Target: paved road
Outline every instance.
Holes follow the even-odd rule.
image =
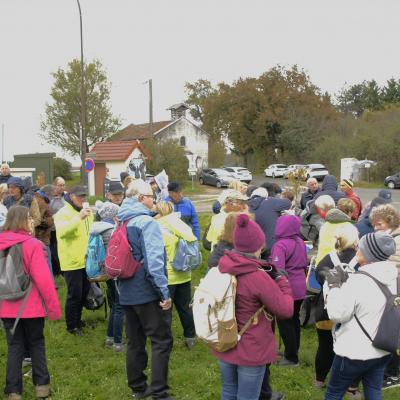
[[[214,187],[210,186],[205,186],[207,189],[207,194],[200,195],[190,196],[195,205],[198,212],[211,212],[211,206],[213,202],[219,195],[223,189],[218,189]],[[355,190],[359,195],[364,205],[378,195],[379,189],[374,189],[356,188]],[[278,178],[274,180],[272,178],[268,178],[261,176],[254,176],[251,184],[259,185],[266,181],[273,182],[277,183],[283,188],[288,185],[288,181],[284,179],[280,179]],[[392,190],[393,205],[400,211],[400,190]]]

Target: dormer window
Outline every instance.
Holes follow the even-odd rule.
[[[186,147],[186,140],[185,136],[181,136],[183,137],[180,137],[180,146],[182,147]]]

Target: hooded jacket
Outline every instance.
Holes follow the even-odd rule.
[[[220,272],[235,275],[237,279],[235,310],[239,330],[263,304],[266,311],[271,314],[283,319],[290,318],[293,314],[293,300],[289,283],[283,276],[274,282],[267,273],[260,269],[266,262],[258,259],[247,257],[241,253],[228,250],[220,260],[219,266]],[[276,346],[275,337],[270,321],[266,319],[264,315],[260,314],[257,324],[252,325],[242,336],[236,347],[226,352],[213,351],[214,355],[219,359],[232,364],[244,366],[257,366],[271,363],[276,360]]]
[[[320,191],[315,195],[313,200],[312,201],[312,206],[313,204],[312,210],[315,214],[315,207],[314,205],[317,198],[323,195],[328,195],[330,196],[334,199],[336,206],[340,198],[346,198],[346,196],[343,192],[337,191],[338,184],[337,183],[336,178],[332,175],[327,175],[324,179],[322,184],[321,191]]]
[[[142,263],[133,277],[117,281],[120,294],[120,305],[136,305],[145,304],[153,301],[169,299],[168,281],[166,267],[166,259],[163,240],[161,230],[159,225],[152,217],[152,212],[134,197],[130,198],[125,198],[118,214],[118,220],[123,222],[129,220],[127,227],[127,234],[134,258]]]
[[[328,290],[326,303],[329,316],[331,320],[341,325],[337,325],[334,332],[334,350],[337,355],[354,360],[366,360],[380,358],[390,353],[374,347],[371,342],[361,329],[354,317],[355,314],[372,338],[375,334],[387,300],[377,285],[370,277],[364,275],[355,273],[350,275],[347,281],[339,288],[333,288]],[[394,263],[387,261],[360,266],[360,270],[368,273],[373,276],[388,287],[393,294],[397,293],[397,270]]]
[[[93,214],[81,220],[79,211],[74,208],[69,202],[66,202],[64,207],[54,215],[54,221],[56,229],[58,253],[61,269],[63,271],[71,271],[85,268],[85,257],[88,243],[90,226],[92,225],[94,218]]]
[[[105,249],[107,249],[107,247],[113,231],[115,227],[115,225],[108,222],[102,221],[96,221],[90,226],[89,235],[101,235]]]
[[[351,224],[351,218],[344,213],[340,210],[335,208],[328,211],[327,216],[326,214],[325,222],[321,228],[319,234],[319,241],[318,250],[316,258],[316,265],[318,266],[319,262],[328,254],[333,250],[335,250],[336,234],[337,229],[344,224]]]
[[[27,275],[31,276],[32,287],[21,317],[22,318],[38,318],[47,316],[53,320],[61,318],[61,310],[54,284],[47,261],[43,244],[28,233],[24,231],[15,232],[5,231],[0,234],[0,250],[4,250],[16,244],[22,244],[22,253],[24,261],[24,269]],[[23,299],[16,301],[9,301],[5,300],[0,303],[0,318],[16,318],[21,307]]]
[[[179,218],[179,214],[175,213],[172,213],[156,220],[160,225],[167,257],[167,263],[168,281],[169,285],[173,285],[185,283],[191,280],[191,272],[184,272],[176,271],[172,266],[172,262],[175,258],[177,246],[180,238],[181,238],[188,242],[196,241],[196,238],[193,233],[191,227]]]
[[[289,215],[279,217],[276,224],[275,235],[276,241],[272,248],[270,260],[275,267],[286,271],[288,275],[288,279],[292,290],[294,300],[304,299],[306,292],[306,279],[305,270],[308,264],[306,248],[305,244],[300,235],[300,220],[298,216]]]
[[[369,208],[364,215],[364,217],[360,220],[355,225],[359,233],[360,238],[369,233],[373,233],[374,229],[369,219],[369,216],[373,208]]]
[[[266,239],[266,255],[268,256],[275,241],[275,230],[276,222],[282,211],[290,209],[292,203],[287,199],[283,199],[271,197],[265,198],[256,197],[249,200],[249,210],[255,214],[255,220],[264,232]]]

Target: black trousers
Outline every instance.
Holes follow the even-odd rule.
[[[315,367],[316,379],[319,381],[325,381],[326,378],[331,368],[333,361],[335,355],[333,349],[333,339],[331,330],[323,330],[317,328],[318,342],[318,347],[315,359]]]
[[[4,391],[5,394],[16,393],[22,394],[23,385],[22,368],[22,362],[24,358],[24,354],[28,349],[32,362],[32,379],[34,385],[46,385],[50,383],[50,378],[47,366],[45,351],[45,341],[43,332],[44,328],[44,318],[20,318],[13,336],[10,332],[14,324],[15,318],[4,318],[3,321],[6,331],[8,350],[6,376],[6,385]]]
[[[171,298],[177,310],[184,332],[184,338],[194,338],[196,334],[195,329],[192,310],[189,305],[191,301],[191,281],[185,283],[174,285],[169,285],[169,290]]]
[[[64,271],[64,276],[67,286],[67,296],[65,306],[65,316],[67,328],[68,330],[72,330],[76,328],[80,328],[82,323],[81,319],[83,306],[90,288],[90,283],[87,278],[85,268],[71,271]]]
[[[150,339],[152,356],[151,361],[151,383],[149,387],[152,395],[154,399],[162,398],[168,396],[168,369],[170,354],[172,349],[173,343],[171,328],[172,317],[171,310],[165,311],[160,308],[159,301],[152,302],[140,305],[124,306],[126,319],[126,332],[128,337],[127,354],[127,374],[129,387],[135,392],[141,392],[147,388],[147,377],[144,372],[147,367],[148,359],[148,355],[146,351],[146,343],[148,337]]]
[[[296,363],[299,361],[298,356],[300,345],[300,321],[299,316],[301,305],[304,300],[294,300],[294,312],[292,318],[283,320],[276,320],[279,328],[280,335],[282,338],[285,348],[284,352],[285,358],[291,361]]]

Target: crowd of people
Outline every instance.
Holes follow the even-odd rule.
[[[11,176],[9,167],[3,163],[0,173],[0,250],[4,259],[10,250],[18,248],[19,259],[30,282],[25,297],[19,300],[5,299],[0,304],[0,313],[6,332],[8,349],[5,394],[11,399],[21,399],[23,387],[22,362],[31,362],[33,382],[38,399],[50,396],[50,380],[45,354],[44,319],[60,319],[62,314],[57,292],[56,276],[62,274],[67,292],[64,311],[66,331],[78,337],[86,334],[82,313],[91,285],[86,272],[86,258],[90,236],[99,234],[106,249],[117,227],[124,226],[131,254],[141,264],[134,275],[125,279],[107,279],[106,284],[110,313],[105,331],[105,345],[117,352],[126,351],[127,380],[133,398],[173,399],[168,384],[168,366],[173,344],[171,307],[175,306],[182,326],[184,343],[189,351],[196,346],[196,329],[191,304],[192,294],[192,272],[176,269],[174,262],[180,241],[194,243],[202,241],[204,248],[209,250],[206,272],[214,268],[237,277],[235,309],[238,328],[247,328],[235,347],[227,351],[212,350],[220,365],[223,400],[280,400],[285,394],[272,391],[269,365],[275,363],[281,368],[294,368],[300,365],[301,330],[300,315],[304,300],[311,296],[308,287],[310,257],[314,254],[316,277],[321,288],[315,297],[316,335],[318,346],[315,358],[315,386],[327,400],[342,399],[344,395],[361,400],[360,382],[366,400],[381,399],[381,390],[400,386],[399,356],[375,347],[370,338],[377,330],[387,301],[374,280],[378,280],[394,294],[398,293],[397,280],[400,267],[400,215],[391,204],[391,191],[384,189],[368,204],[363,205],[350,179],[343,179],[338,186],[335,176],[326,176],[320,188],[316,179],[310,178],[299,202],[290,190],[283,190],[275,183],[267,182],[256,188],[235,180],[218,198],[212,206],[213,216],[201,239],[197,211],[190,199],[184,196],[180,182],[169,182],[165,170],[148,183],[121,172],[121,182],[110,182],[103,201],[89,207],[87,187],[78,185],[67,191],[64,179],[58,176],[51,185],[36,187],[30,181]],[[146,339],[151,343],[151,378],[146,377],[148,358]],[[275,339],[275,328],[279,331],[285,350],[280,354]],[[255,319],[250,319],[261,308],[265,311]]]

